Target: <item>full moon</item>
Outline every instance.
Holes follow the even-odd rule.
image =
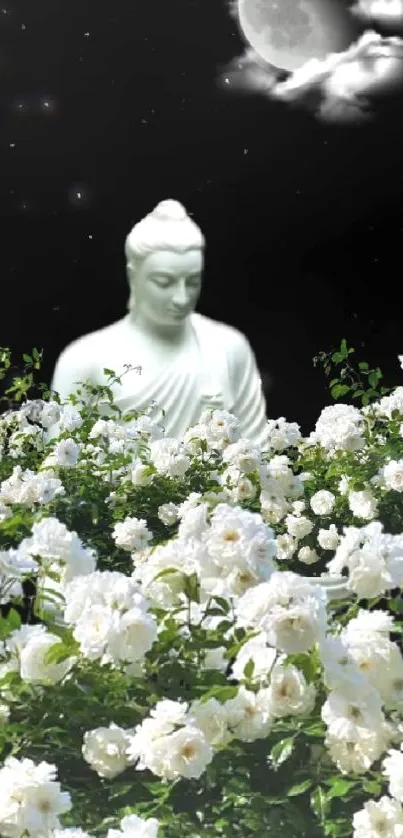
[[[237,16],[241,34],[256,53],[268,63],[280,69],[295,71],[312,58],[323,59],[331,53],[340,52],[347,48],[353,39],[353,32],[354,25],[346,11],[341,8],[341,4],[331,0],[237,0]]]

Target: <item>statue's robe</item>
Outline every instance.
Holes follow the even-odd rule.
[[[261,380],[253,351],[246,337],[235,328],[196,313],[189,316],[193,339],[150,376],[142,363],[142,358],[132,357],[131,349],[126,350],[127,318],[73,341],[60,355],[54,371],[51,387],[65,399],[75,390],[78,381],[90,380],[94,384],[107,384],[103,368],[113,369],[118,376],[122,375],[124,364],[143,367],[143,372],[132,371],[122,376],[122,385],[113,385],[114,402],[123,412],[146,409],[152,402],[157,406],[151,414],[161,418],[161,408],[164,412],[163,423],[167,437],[181,438],[189,427],[197,423],[203,411],[208,408],[223,409],[235,415],[240,423],[242,436],[258,443],[264,438],[266,429],[266,409]]]

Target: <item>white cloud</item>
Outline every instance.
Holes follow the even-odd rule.
[[[276,100],[312,107],[313,99],[317,115],[322,120],[335,122],[361,121],[370,117],[376,110],[377,101],[400,86],[403,88],[403,40],[398,37],[383,37],[374,31],[367,31],[344,52],[330,54],[325,60],[312,59],[291,74],[284,80],[280,80],[279,71],[269,65],[264,66],[256,60],[256,56],[249,50],[247,63],[242,69],[242,59],[238,59],[238,73],[242,74],[246,69],[247,79],[244,89],[258,91]],[[228,89],[236,82],[229,72],[227,76]],[[238,77],[238,90],[242,82]]]
[[[281,75],[280,71],[273,66],[263,61],[253,49],[246,49],[244,55],[233,60],[220,74],[219,81],[222,88],[231,92],[245,92],[254,91],[269,94]]]
[[[369,21],[394,25],[403,25],[403,0],[357,0],[349,10],[356,16],[362,19]]]

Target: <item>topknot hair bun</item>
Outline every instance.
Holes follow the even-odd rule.
[[[183,221],[188,217],[185,209],[181,203],[172,199],[168,199],[160,202],[154,209],[151,214],[156,220],[167,221]]]

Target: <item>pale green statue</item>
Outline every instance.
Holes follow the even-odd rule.
[[[164,411],[164,424],[166,436],[179,438],[198,421],[203,410],[210,407],[227,410],[239,419],[243,436],[258,443],[264,439],[266,427],[266,409],[261,380],[252,348],[244,335],[236,329],[195,312],[202,285],[205,240],[201,231],[179,202],[166,199],[133,227],[126,240],[125,249],[130,296],[127,314],[120,320],[77,339],[67,346],[58,358],[51,385],[64,399],[76,390],[77,382],[89,379],[93,384],[106,384],[103,368],[113,369],[117,375],[123,374],[125,363],[141,369],[128,371],[113,388],[115,402],[123,411],[144,409],[152,402]]]

